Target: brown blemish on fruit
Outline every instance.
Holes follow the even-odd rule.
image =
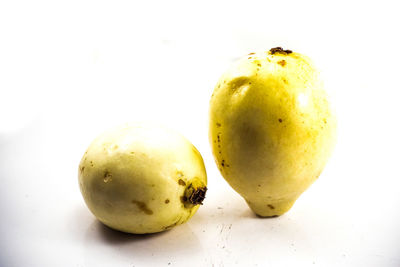
[[[153,211],[149,209],[145,203],[140,201],[133,200],[131,201],[134,205],[135,203],[137,207],[146,214],[148,215],[152,215],[153,213]]]
[[[218,123],[217,121],[216,125],[217,127],[221,127],[221,123]]]
[[[94,167],[93,161],[90,161],[91,167]]]
[[[85,166],[81,166],[80,169],[81,174],[84,172]]]
[[[179,179],[178,182],[179,185],[184,186],[187,184],[181,179]]]
[[[221,133],[219,132],[217,135],[217,140],[218,144],[217,145],[218,149],[218,153],[221,154],[221,143],[220,145],[221,141],[221,138],[220,137]]]
[[[283,82],[286,84],[288,84],[288,82],[286,78],[282,78]]]
[[[278,120],[281,124],[283,120],[280,118]]]
[[[247,55],[254,55],[256,53],[252,52]]]
[[[273,55],[277,53],[283,54],[286,55],[292,53],[292,51],[290,50],[285,50],[281,47],[274,47],[276,48],[271,48],[269,51],[270,54]]]
[[[167,199],[165,200],[165,204],[167,204],[171,201],[168,199]]]
[[[103,179],[104,183],[108,183],[108,182],[112,181],[112,177],[111,173],[110,173],[106,170],[104,174],[104,178]]]
[[[221,164],[223,168],[225,165],[225,160],[222,160]]]
[[[272,205],[268,204],[267,206],[271,209],[275,209],[276,208]]]
[[[285,60],[281,60],[276,63],[280,65],[283,67],[285,67],[286,63],[286,61]]]

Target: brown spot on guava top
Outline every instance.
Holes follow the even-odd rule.
[[[167,204],[171,201],[168,199],[166,199],[165,202]]]
[[[184,186],[186,185],[185,181],[184,181],[181,179],[179,179],[178,182],[179,185]]]
[[[146,214],[148,215],[152,215],[153,213],[153,211],[147,207],[146,203],[139,201],[133,200],[131,201],[134,205],[135,203],[137,207]]]
[[[274,47],[276,48],[271,48],[269,51],[270,54],[273,55],[277,53],[283,54],[286,55],[292,53],[292,51],[290,50],[285,50],[281,47]]]
[[[276,63],[280,65],[283,67],[285,67],[286,63],[286,61],[285,60],[281,60]]]
[[[276,208],[272,205],[268,204],[267,206],[271,209],[275,209]]]

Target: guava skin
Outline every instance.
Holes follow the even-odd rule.
[[[209,139],[216,163],[222,175],[231,186],[235,190],[245,199],[251,209],[262,218],[282,215],[290,209],[296,200],[320,175],[333,149],[336,138],[336,119],[331,110],[323,85],[315,68],[306,56],[279,48],[275,48],[268,51],[251,53],[234,64],[220,79],[215,88],[210,102]]]
[[[128,233],[142,234],[160,232],[171,228],[187,221],[194,215],[205,196],[207,181],[206,172],[203,160],[199,152],[189,141],[179,134],[165,128],[153,125],[137,124],[131,124],[115,128],[102,134],[93,141],[85,153],[80,163],[78,176],[81,193],[88,207],[98,220],[111,228]]]

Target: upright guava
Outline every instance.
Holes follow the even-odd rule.
[[[237,62],[221,77],[214,90],[210,103],[209,137],[215,160],[221,173],[228,183],[245,199],[252,210],[260,216],[267,217],[280,215],[288,211],[297,199],[320,175],[333,149],[336,137],[336,120],[332,112],[320,78],[310,59],[303,55],[278,47],[267,51],[251,53]]]

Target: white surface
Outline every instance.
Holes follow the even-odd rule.
[[[395,1],[317,1],[203,2],[147,1],[91,1],[1,1],[0,6],[0,199],[0,266],[80,266],[300,266],[400,266],[400,229],[399,120],[399,38],[397,33],[400,22]],[[288,213],[279,218],[261,219],[254,216],[239,195],[230,188],[220,175],[213,161],[207,138],[208,102],[217,79],[234,59],[254,50],[271,48],[279,45],[309,55],[322,70],[329,91],[337,108],[340,123],[338,145],[332,158],[319,180],[304,193]],[[147,236],[126,235],[107,229],[97,222],[84,205],[77,183],[77,168],[80,158],[92,139],[104,129],[128,121],[149,119],[159,121],[181,132],[199,149],[205,160],[209,181],[209,189],[205,203],[188,223],[164,233]]]

